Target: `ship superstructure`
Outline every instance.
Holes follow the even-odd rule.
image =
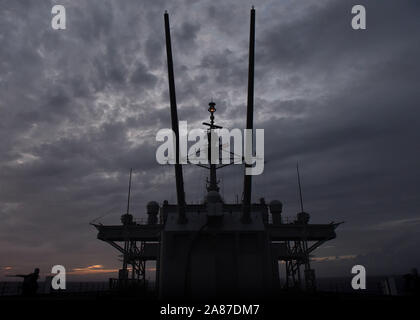
[[[257,203],[251,203],[252,187],[252,176],[244,174],[242,198],[240,203],[228,203],[220,196],[216,170],[226,166],[213,164],[209,161],[209,165],[200,165],[209,170],[209,177],[207,181],[207,193],[201,204],[186,204],[185,196],[182,163],[174,163],[177,201],[174,205],[165,200],[162,204],[152,201],[147,204],[147,223],[136,223],[128,210],[122,217],[120,225],[93,224],[99,230],[98,239],[107,242],[119,251],[123,257],[123,266],[119,273],[119,278],[114,281],[114,286],[119,288],[130,285],[144,286],[146,282],[146,261],[156,261],[156,288],[160,298],[188,298],[231,296],[240,297],[264,297],[269,296],[282,289],[304,289],[310,291],[316,290],[315,274],[310,265],[310,254],[323,243],[336,237],[335,230],[339,223],[319,224],[309,224],[310,215],[303,211],[303,204],[295,220],[286,222],[282,217],[282,203],[276,199],[268,203],[263,198]],[[172,129],[176,139],[176,159],[179,159],[179,133],[169,18],[166,11],[164,15]],[[246,129],[253,130],[254,92],[255,8],[251,8],[248,86]],[[216,105],[212,100],[209,104],[210,123],[204,123],[208,128],[208,148],[207,155],[210,161],[215,137],[210,133],[221,128],[215,122]],[[285,263],[285,275],[279,274],[279,263]],[[280,286],[280,276],[285,279],[284,285]]]

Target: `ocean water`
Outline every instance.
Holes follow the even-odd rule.
[[[329,278],[317,278],[317,290],[325,292],[350,293],[354,291],[351,286],[351,277],[333,277]],[[364,293],[373,294],[384,294],[384,281],[387,279],[392,278],[398,291],[402,292],[403,280],[401,276],[372,276],[366,278],[366,290],[363,290]],[[82,282],[68,281],[66,284],[66,292],[76,293],[100,292],[109,290],[109,281],[100,281]],[[0,284],[0,296],[15,295],[20,295],[22,288],[22,282],[12,281],[2,281]],[[46,282],[42,281],[38,281],[38,294],[46,294],[50,292],[49,288]],[[149,283],[149,287],[153,287],[153,283]]]
[[[74,282],[70,281],[66,283],[66,292],[77,293],[95,292],[106,291],[109,289],[109,281],[102,282],[98,281],[86,282]],[[14,281],[4,281],[0,283],[0,296],[16,295],[20,295],[22,291],[22,282]],[[38,294],[48,293],[51,292],[44,281],[38,281]]]

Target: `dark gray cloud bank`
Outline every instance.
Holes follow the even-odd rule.
[[[103,223],[119,222],[119,216],[125,211],[127,177],[130,167],[134,168],[132,213],[139,219],[145,217],[144,208],[148,200],[175,200],[173,168],[160,166],[155,159],[155,133],[170,124],[164,41],[163,12],[168,9],[171,19],[179,117],[194,127],[207,118],[207,104],[212,96],[218,107],[217,118],[222,126],[243,128],[245,121],[245,112],[250,1],[60,1],[67,7],[67,31],[53,31],[50,26],[52,1],[7,1],[0,2],[0,276],[12,271],[28,271],[35,265],[48,272],[53,264],[62,264],[71,269],[100,264],[110,269],[119,267],[116,251],[96,239],[96,231],[87,223],[101,215]],[[420,266],[418,250],[420,225],[418,183],[420,176],[419,126],[420,46],[420,4],[416,1],[356,1],[367,8],[367,31],[353,31],[350,26],[352,1],[261,1],[256,4],[256,128],[265,128],[265,173],[254,179],[254,198],[279,199],[285,203],[285,216],[293,216],[298,210],[295,163],[300,161],[305,205],[314,222],[346,221],[337,231],[338,237],[316,252],[315,268],[320,276],[349,275],[353,264],[364,264],[369,274],[398,273]],[[187,200],[197,202],[203,197],[205,172],[197,168],[185,167]],[[223,195],[231,202],[242,187],[242,168],[235,166],[221,172]]]

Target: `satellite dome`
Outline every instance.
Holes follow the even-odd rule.
[[[147,214],[150,214],[157,215],[159,211],[159,204],[155,201],[149,201],[147,205]]]
[[[270,210],[272,214],[279,214],[283,211],[282,210],[283,205],[281,201],[277,200],[272,200],[269,205]]]
[[[310,216],[308,213],[304,212],[301,212],[297,214],[297,221],[300,223],[307,224],[309,222]]]
[[[121,221],[123,225],[133,224],[133,216],[130,214],[126,213],[121,216]]]

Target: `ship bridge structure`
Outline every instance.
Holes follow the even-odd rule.
[[[314,224],[310,223],[310,215],[303,211],[303,205],[301,201],[301,210],[293,221],[285,221],[282,215],[283,204],[276,199],[268,203],[262,197],[258,203],[251,203],[252,187],[252,176],[244,174],[242,198],[240,203],[228,203],[220,196],[216,171],[226,165],[211,164],[211,154],[216,144],[214,140],[219,138],[213,133],[222,127],[215,125],[215,104],[212,100],[209,104],[210,123],[206,123],[208,136],[208,165],[200,165],[209,171],[207,182],[207,193],[201,204],[187,204],[185,198],[182,164],[174,163],[177,200],[175,204],[165,201],[160,204],[152,200],[146,205],[147,222],[141,223],[135,222],[127,207],[127,212],[121,216],[121,224],[115,225],[92,224],[98,229],[97,238],[111,245],[121,253],[123,258],[123,265],[119,272],[119,277],[112,282],[114,287],[119,288],[130,285],[146,286],[146,261],[156,261],[156,290],[160,298],[203,298],[228,296],[243,297],[265,297],[270,296],[281,290],[316,290],[315,273],[310,264],[310,257],[314,250],[324,243],[336,237],[335,230],[340,223]],[[179,159],[179,134],[169,19],[169,15],[166,11],[164,15],[172,129],[176,139],[176,159]],[[247,112],[246,129],[253,130],[254,92],[255,8],[251,8],[250,31]],[[285,264],[285,274],[280,274],[279,262]],[[130,172],[128,205],[130,200],[131,176]],[[245,162],[245,169],[250,166]],[[300,191],[300,179],[298,171],[299,185]]]

